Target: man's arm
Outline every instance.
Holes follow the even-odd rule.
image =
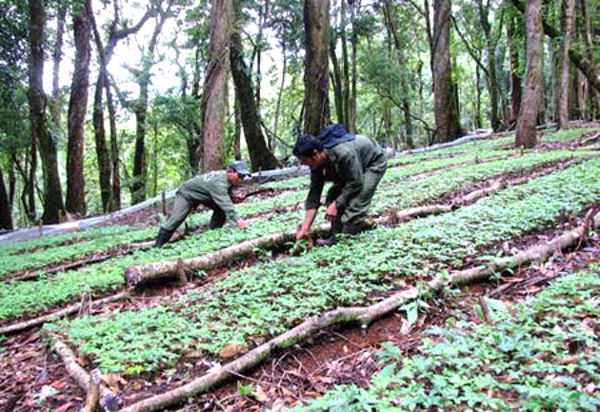
[[[310,230],[315,218],[317,213],[317,208],[307,209],[305,215],[303,222],[301,226],[296,235],[296,239],[299,240],[304,239],[308,239],[310,235]]]
[[[310,188],[305,203],[305,216],[296,236],[297,240],[309,238],[310,230],[315,218],[318,209],[320,205],[320,200],[324,184],[324,179],[322,171],[311,171],[311,179]]]
[[[222,209],[226,216],[228,220],[234,221],[241,228],[247,228],[247,223],[242,219],[240,219],[236,212],[230,195],[225,185],[217,183],[213,185],[211,192],[212,199],[217,206]]]

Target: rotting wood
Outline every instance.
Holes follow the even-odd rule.
[[[88,388],[86,396],[85,404],[84,405],[83,412],[94,412],[96,411],[100,401],[100,385],[98,381],[92,376],[90,376]]]
[[[6,326],[0,327],[0,335],[6,335],[16,333],[37,326],[39,326],[49,321],[55,320],[76,313],[81,309],[83,302],[75,304],[63,309],[49,314],[22,322],[17,323]],[[91,302],[90,307],[96,307],[132,296],[132,292],[123,292],[100,299]]]
[[[78,364],[76,357],[72,350],[57,336],[49,335],[48,336],[52,343],[53,350],[61,357],[69,375],[74,380],[89,394],[90,388],[90,383],[92,378],[88,372]],[[103,385],[98,384],[99,396],[99,405],[105,410],[113,411],[117,410],[121,402],[119,398],[111,392],[108,388]]]
[[[492,274],[534,261],[546,258],[555,252],[575,245],[585,229],[585,223],[582,227],[566,232],[551,241],[539,244],[498,262],[452,273],[449,278],[439,278],[431,281],[421,288],[415,287],[401,291],[374,305],[363,307],[338,308],[322,315],[312,317],[301,324],[263,344],[224,366],[173,390],[148,398],[122,409],[122,412],[141,412],[161,410],[168,406],[180,403],[192,396],[202,393],[256,366],[278,349],[286,349],[323,329],[342,323],[359,323],[363,329],[374,321],[396,310],[401,306],[417,298],[424,292],[429,290],[438,292],[449,285],[460,286],[487,279]],[[600,212],[593,217],[594,228],[600,227]]]

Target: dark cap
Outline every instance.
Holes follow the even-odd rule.
[[[235,161],[228,166],[228,168],[235,171],[241,175],[241,176],[246,177],[251,176],[251,174],[248,169],[248,165],[247,162],[243,161]]]

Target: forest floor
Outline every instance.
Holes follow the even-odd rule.
[[[491,280],[460,287],[455,294],[442,293],[422,298],[428,309],[420,312],[415,321],[408,322],[408,309],[398,310],[371,323],[367,329],[345,324],[329,327],[287,349],[279,349],[264,362],[248,372],[236,373],[228,382],[173,408],[188,411],[222,410],[229,411],[261,411],[304,406],[308,400],[319,398],[341,384],[352,384],[365,389],[373,385],[372,379],[386,367],[377,357],[383,343],[394,345],[407,358],[418,355],[427,331],[436,326],[443,326],[460,312],[473,323],[486,323],[481,313],[483,297],[514,305],[540,293],[555,279],[578,271],[600,261],[600,238],[593,231],[577,247],[555,253],[547,260],[519,266],[512,271],[499,273]],[[88,395],[70,376],[63,362],[53,351],[40,326],[0,338],[0,410],[12,411],[53,410],[61,412],[79,410]],[[581,204],[561,208],[542,225],[516,235],[463,246],[469,250],[454,263],[442,264],[428,258],[422,262],[424,270],[433,274],[425,276],[406,274],[399,278],[386,273],[363,298],[354,298],[357,305],[382,301],[396,291],[434,278],[433,272],[474,268],[482,263],[481,257],[509,256],[581,226],[590,212],[600,208],[600,190],[597,196],[594,182],[581,187],[581,200],[575,193],[572,198]],[[174,281],[132,290],[132,295],[118,301],[82,310],[72,318],[114,319],[122,314],[135,313],[183,302],[191,296],[215,293],[212,287],[249,271],[266,271],[269,266],[309,258],[314,253],[317,261],[328,251],[308,250],[299,258],[292,257],[287,245],[268,250],[257,250],[255,255],[203,273],[184,284]],[[248,351],[247,347],[237,348],[233,354],[213,353],[206,349],[185,352],[183,357],[155,370],[132,372],[103,372],[103,383],[117,394],[125,406],[171,390]],[[527,186],[526,176],[536,176],[533,181],[578,167],[585,173],[588,157],[595,157],[595,152],[588,152],[580,161],[568,163],[568,157],[546,160],[542,163],[496,173],[414,202],[411,207],[439,204],[464,209],[457,200],[498,181],[524,180],[514,187]],[[438,166],[436,162],[447,162],[454,157],[443,152],[426,157],[432,162],[430,170],[415,170],[415,186],[472,167],[509,163],[513,158],[498,160],[491,153],[488,160],[477,158]],[[72,272],[98,263],[89,254],[10,274],[0,289],[0,301],[9,281],[43,270],[42,281],[68,270],[66,264],[78,263],[68,268]],[[49,306],[49,310],[0,317],[0,326],[19,322],[52,312],[74,302],[97,299],[130,289],[118,284],[109,290],[90,291]],[[583,140],[590,144],[600,129],[591,128],[583,134],[542,144],[538,152],[580,151]],[[157,207],[112,221],[111,226],[157,227],[162,207]],[[305,192],[305,181],[298,185],[257,195],[253,202],[260,204],[296,191]],[[298,213],[294,202],[282,209],[282,200],[272,210],[255,214],[252,219],[274,221],[283,213]],[[201,218],[196,229],[180,239],[176,238],[173,247],[197,244],[205,237]],[[100,257],[108,263],[132,252],[133,242],[116,245]],[[98,368],[96,356],[77,351],[77,344],[71,340],[78,365],[88,370]],[[24,251],[12,252],[25,258],[45,251],[48,245],[36,245]],[[61,242],[65,248],[79,244],[82,240],[75,238]],[[383,232],[399,230],[385,227],[385,219],[378,230]],[[527,198],[527,193],[515,194],[514,202]],[[274,334],[251,338],[260,343]],[[146,244],[132,256],[144,256]],[[504,144],[496,149],[510,151],[510,145]],[[592,387],[591,394],[600,398],[600,392]],[[454,218],[455,211],[439,215]],[[496,195],[492,193],[487,199],[492,203]],[[58,327],[70,327],[68,322]]]

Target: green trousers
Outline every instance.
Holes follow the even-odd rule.
[[[183,223],[191,211],[195,209],[201,202],[191,201],[180,195],[176,195],[173,207],[166,223],[162,227],[166,230],[173,232]],[[226,216],[223,210],[221,209],[215,204],[211,202],[207,204],[201,203],[205,206],[213,210],[213,213],[208,228],[213,229],[221,227],[226,223]]]
[[[344,227],[359,226],[363,223],[366,217],[375,192],[380,181],[385,173],[385,170],[378,172],[368,170],[363,173],[363,186],[360,192],[355,196],[351,198],[345,208],[339,210],[340,222]],[[335,185],[327,192],[326,203],[328,205],[338,197],[343,187]]]

